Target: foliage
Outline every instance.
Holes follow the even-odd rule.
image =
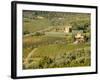
[[[52,68],[67,67],[73,67],[86,66],[90,66],[91,65],[91,61],[89,60],[91,60],[90,55],[90,50],[85,48],[82,49],[76,50],[75,50],[71,52],[62,53],[62,54],[57,56],[53,58],[47,57],[48,56],[41,57],[41,59],[39,61],[35,62],[35,64],[33,64],[27,67],[30,69],[45,68]],[[34,63],[34,60],[33,62]]]
[[[41,36],[45,34],[46,33],[41,32],[37,32],[33,35],[36,36]]]
[[[29,34],[29,31],[24,31],[24,35]]]

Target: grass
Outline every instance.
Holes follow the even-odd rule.
[[[62,55],[64,53],[73,51],[79,49],[85,48],[89,48],[89,44],[82,44],[78,45],[68,44],[69,45],[63,44],[53,44],[51,45],[43,46],[39,47],[37,51],[33,54],[33,57],[40,57],[47,56],[51,58],[53,57],[53,58],[57,56],[58,55]]]
[[[63,34],[58,33],[58,34],[53,33],[55,34],[51,33],[53,34],[49,33],[51,34],[47,34],[42,36],[34,36],[24,37],[23,40],[23,55],[24,53],[23,57],[26,57],[30,51],[36,47],[40,47],[38,46],[42,47],[41,46],[45,47],[47,45],[48,46],[50,44],[56,44],[54,45],[50,45],[53,46],[54,46],[57,44],[68,44],[66,43],[72,42],[71,37],[69,36],[64,36],[64,32]],[[60,34],[60,35],[59,36],[59,34]],[[58,45],[58,46],[59,46],[60,45]]]
[[[43,29],[47,28],[51,26],[49,21],[47,19],[44,19],[40,20],[32,20],[28,22],[24,22],[23,25],[24,26],[23,30],[24,32],[27,31],[31,33],[31,32],[35,32],[40,30]]]
[[[46,36],[52,37],[51,36],[55,37],[59,36],[60,37],[65,37],[66,33],[62,32],[48,32],[44,33],[46,34]]]

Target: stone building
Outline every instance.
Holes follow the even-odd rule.
[[[84,42],[85,40],[83,35],[81,34],[83,33],[77,33],[74,38],[75,38],[74,44],[75,42],[75,44]]]
[[[67,33],[72,32],[72,26],[68,26],[64,28],[64,32]]]

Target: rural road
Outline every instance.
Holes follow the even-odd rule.
[[[54,27],[48,27],[50,28],[45,28],[45,29],[34,32],[24,35],[24,37],[27,37],[33,35],[37,32],[43,32],[44,30],[44,32],[53,28]]]

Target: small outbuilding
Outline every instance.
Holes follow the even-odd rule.
[[[84,42],[85,40],[83,35],[81,34],[83,33],[77,33],[74,38],[76,40],[74,42],[75,44]]]

